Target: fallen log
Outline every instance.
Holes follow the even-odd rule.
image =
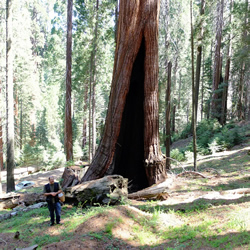
[[[128,194],[128,188],[127,190],[128,183],[128,179],[122,177],[118,175],[109,175],[111,176],[106,176],[100,179],[89,181],[79,184],[75,186],[66,188],[65,193],[66,198],[76,199],[80,203],[83,205],[88,204],[92,205],[95,203],[104,204],[108,204],[113,205],[119,203],[122,199],[126,199]]]
[[[43,194],[33,193],[9,193],[0,197],[0,209],[12,209],[22,204],[22,205],[27,206],[32,205],[36,203],[43,202],[45,201],[45,197]]]
[[[16,248],[16,250],[33,250],[37,249],[38,245],[36,244],[37,245],[33,245],[29,247],[25,248]]]
[[[132,193],[128,194],[128,198],[137,200],[140,199],[159,200],[165,200],[170,197],[170,193],[169,195],[170,189],[169,189],[172,185],[173,181],[174,180],[169,178],[165,181],[161,183],[153,185],[145,189]]]

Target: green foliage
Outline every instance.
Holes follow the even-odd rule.
[[[192,131],[191,123],[188,123],[182,131],[179,139],[183,139],[187,138],[191,135]]]
[[[184,151],[180,151],[177,147],[176,149],[171,150],[170,155],[170,157],[180,162],[186,160],[185,152]]]
[[[200,154],[205,155],[216,152],[232,148],[232,147],[241,143],[244,139],[244,131],[240,128],[231,123],[222,127],[216,119],[208,120],[204,119],[198,124],[197,129],[197,150]],[[188,150],[193,151],[193,145],[191,141],[187,149]]]
[[[64,153],[60,151],[57,151],[56,148],[52,147],[47,147],[47,149],[46,149],[42,146],[37,146],[33,147],[28,144],[25,144],[23,151],[21,160],[21,164],[24,166],[28,166],[33,165],[41,166],[40,170],[50,170],[55,168],[61,165],[64,161]]]

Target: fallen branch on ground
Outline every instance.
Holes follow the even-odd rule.
[[[194,175],[199,176],[203,178],[210,178],[212,177],[208,177],[198,172],[192,171],[187,171],[183,172],[177,175],[176,177],[181,177],[187,175]]]

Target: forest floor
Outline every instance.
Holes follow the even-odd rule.
[[[187,170],[192,170],[192,162],[186,162],[179,166],[174,167],[169,177],[173,180],[168,189],[170,198],[163,201],[128,200],[124,205],[103,207],[93,207],[86,209],[78,208],[65,204],[62,209],[62,218],[63,224],[52,227],[48,227],[49,221],[47,208],[41,208],[39,213],[34,211],[25,217],[17,216],[2,222],[0,226],[0,249],[12,249],[31,246],[36,243],[42,249],[69,249],[73,250],[84,249],[250,249],[250,193],[241,193],[236,190],[250,190],[250,139],[228,151],[216,153],[212,155],[199,157],[198,162],[198,170],[205,178],[188,174],[177,178],[177,174],[183,171],[183,167]],[[43,173],[39,172],[21,177],[20,180],[31,180],[35,182],[37,190],[42,190],[42,186],[48,182],[48,176],[53,175],[59,180],[63,172],[63,168]],[[20,238],[16,240],[13,236],[18,229],[20,233]]]

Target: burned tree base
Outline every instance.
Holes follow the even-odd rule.
[[[150,186],[154,184],[157,184],[166,180],[167,176],[167,175],[166,171],[165,166],[163,159],[162,161],[146,161],[145,164],[145,169],[149,185]]]
[[[70,200],[75,200],[82,205],[94,205],[95,203],[107,205],[107,204],[111,205],[118,204],[122,199],[126,199],[128,195],[128,191],[127,187],[128,183],[128,180],[118,175],[113,175],[111,176],[106,176],[100,179],[85,182],[77,185],[73,187],[69,187],[65,189],[66,202],[68,198]]]
[[[68,187],[72,187],[78,184],[86,172],[88,168],[86,165],[84,168],[77,166],[72,166],[70,167],[65,167],[64,172],[62,176],[62,181],[61,185],[62,189],[64,189]]]

